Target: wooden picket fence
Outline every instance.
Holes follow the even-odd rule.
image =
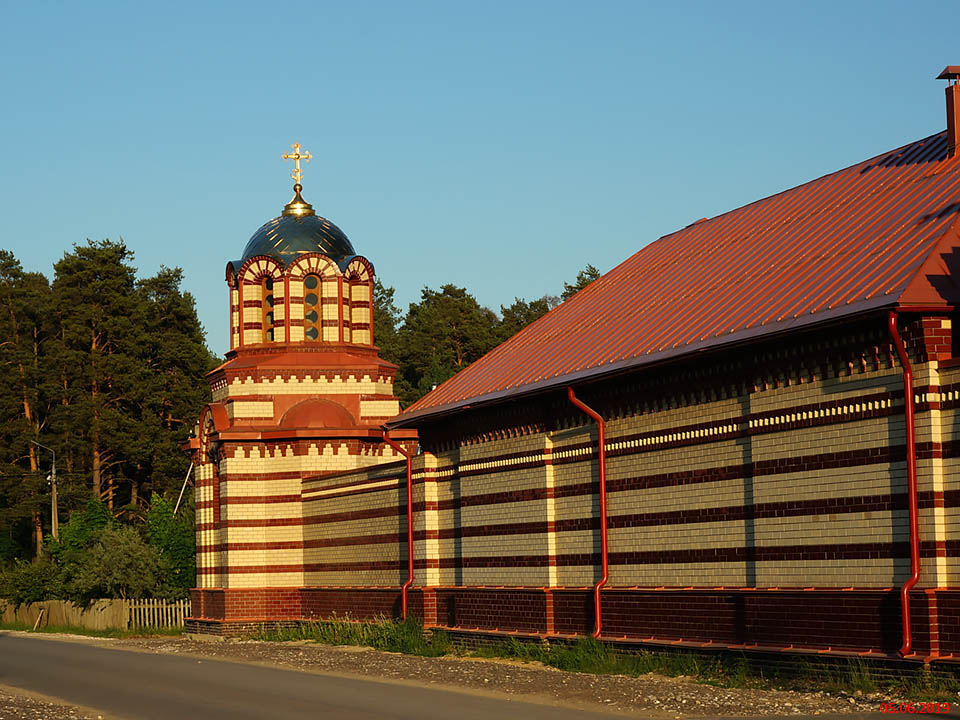
[[[178,628],[184,626],[184,620],[190,613],[190,601],[186,599],[175,601],[168,601],[156,599],[133,599],[124,601],[127,608],[128,622],[128,629],[135,630],[146,628]]]

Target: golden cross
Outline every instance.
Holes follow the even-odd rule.
[[[281,157],[285,160],[294,160],[295,164],[295,168],[291,173],[291,177],[299,185],[303,174],[300,165],[300,161],[308,162],[312,157],[309,151],[304,150],[301,154],[301,147],[299,143],[295,143],[290,147],[294,148],[292,153],[284,153]]]

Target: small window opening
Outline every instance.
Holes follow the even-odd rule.
[[[309,291],[304,295],[304,335],[307,340],[316,341],[322,339],[322,311],[320,293],[320,277],[314,274],[308,274],[304,280],[304,288]]]
[[[273,278],[265,277],[261,282],[262,291],[261,314],[261,324],[263,336],[263,342],[273,342],[274,338],[274,318],[273,307],[275,302],[273,292]]]

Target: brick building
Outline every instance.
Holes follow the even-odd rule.
[[[213,401],[202,412],[192,449],[196,482],[198,587],[193,596],[193,613],[201,628],[217,632],[224,620],[271,617],[272,608],[286,607],[286,589],[305,585],[303,553],[316,544],[306,538],[301,486],[305,477],[357,469],[402,457],[382,440],[381,423],[400,412],[392,391],[396,368],[378,357],[372,330],[374,267],[356,252],[345,234],[333,223],[317,215],[301,194],[299,162],[310,157],[295,144],[294,152],[283,157],[296,160],[294,197],[279,216],[264,224],[249,240],[240,259],[227,264],[231,348],[224,363],[209,374]],[[412,452],[415,448],[415,432],[396,433]]]
[[[386,423],[393,437],[420,438],[418,455],[393,462],[373,429],[349,453],[355,468],[264,479],[290,457],[279,445],[226,447],[213,410],[200,443],[215,441],[219,451],[199,453],[200,471],[220,491],[202,490],[201,553],[219,553],[194,596],[194,624],[219,632],[239,632],[249,622],[413,612],[429,625],[483,633],[590,634],[626,642],[947,658],[960,654],[960,366],[951,325],[960,296],[960,67],[950,67],[940,76],[947,80],[948,130],[660,238]],[[289,561],[259,565],[240,559],[247,546],[231,537],[243,517],[230,516],[231,462],[251,465],[248,487],[263,495],[256,558],[289,552]],[[240,345],[223,368],[246,402],[267,403],[265,381],[236,360],[262,351]],[[291,334],[278,363],[302,337]],[[252,325],[263,309],[250,303]]]

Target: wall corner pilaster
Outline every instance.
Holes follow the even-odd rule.
[[[427,452],[413,457],[414,511],[414,534],[422,533],[423,541],[414,550],[415,565],[423,563],[424,571],[417,584],[424,588],[437,586],[440,581],[439,505],[438,479],[440,468],[439,460],[434,454]],[[433,613],[435,622],[436,610],[436,602],[432,592],[424,591],[424,611],[427,615],[430,598],[433,598]]]

